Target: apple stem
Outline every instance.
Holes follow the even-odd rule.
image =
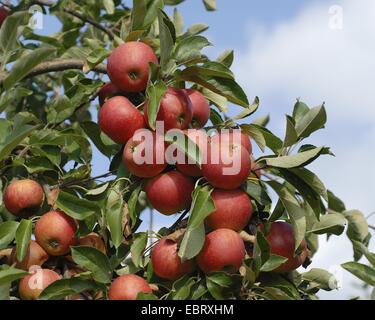
[[[246,242],[255,243],[256,237],[253,235],[248,234],[246,231],[241,231],[239,234],[243,241]]]

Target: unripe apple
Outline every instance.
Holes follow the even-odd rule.
[[[251,156],[252,152],[252,147],[251,143],[250,138],[247,134],[243,132],[239,129],[229,129],[228,132],[223,131],[222,133],[220,132],[217,134],[212,136],[211,138],[211,142],[219,142],[219,141],[232,143],[237,144],[237,143],[241,143],[249,153]]]
[[[211,194],[216,210],[209,215],[205,220],[207,226],[213,229],[225,228],[234,230],[235,231],[239,231],[243,230],[250,220],[253,212],[253,207],[249,196],[242,189],[230,190],[215,189]]]
[[[203,130],[192,129],[184,130],[184,132],[189,139],[197,145],[200,150],[203,160],[204,158],[205,150],[207,146],[208,138],[207,133]],[[176,166],[178,170],[186,175],[193,177],[202,177],[202,172],[200,168],[197,164],[189,163],[189,159],[187,154],[182,162],[177,159]]]
[[[6,8],[2,7],[0,7],[0,28],[1,26],[2,25],[4,21],[7,17],[9,13],[9,12]]]
[[[196,260],[199,267],[203,272],[207,273],[219,271],[226,269],[226,271],[234,273],[237,272],[241,265],[246,253],[244,243],[239,234],[233,230],[227,229],[217,229],[206,235],[204,245]]]
[[[158,60],[152,48],[146,44],[141,42],[132,41],[121,45],[115,49],[112,52],[108,59],[107,71],[110,79],[119,89],[125,92],[139,92],[146,89],[149,76],[149,62],[156,64],[158,64]]]
[[[208,100],[205,97],[202,93],[197,90],[191,89],[187,89],[185,90],[189,97],[192,104],[192,119],[191,123],[193,128],[203,128],[207,122],[210,116],[210,108]]]
[[[32,240],[31,240],[28,247],[27,252],[23,260],[22,261],[18,261],[16,256],[17,252],[16,251],[16,247],[13,248],[10,259],[11,263],[11,264],[15,263],[15,267],[19,269],[22,269],[26,271],[29,271],[30,267],[35,266],[41,266],[47,261],[49,257],[47,253],[36,241]]]
[[[114,141],[120,144],[125,144],[133,135],[137,130],[146,127],[142,113],[126,98],[121,96],[117,96],[109,99],[104,103],[99,112],[99,123],[100,129],[110,137]]]
[[[153,292],[147,281],[140,277],[136,275],[131,274],[127,274],[119,277],[114,280],[111,285],[109,289],[108,296],[110,300],[136,300],[138,294],[142,292],[147,294]]]
[[[178,255],[178,247],[176,242],[170,239],[166,238],[162,239],[153,247],[151,255],[152,264],[154,272],[160,277],[165,279],[172,280],[176,280],[185,275],[193,272],[195,266],[193,260],[189,260],[182,262],[180,257]]]
[[[11,182],[5,191],[3,200],[4,204],[8,211],[14,215],[18,216],[25,215],[30,215],[37,209],[41,206],[44,200],[44,193],[42,188],[38,182],[28,179],[24,179],[22,180],[18,180]]]
[[[87,246],[92,247],[100,251],[105,254],[106,254],[106,247],[103,240],[101,236],[94,232],[90,233],[89,234],[79,238],[77,241],[77,245],[80,246]]]
[[[122,91],[113,84],[114,83],[109,82],[105,84],[104,84],[101,89],[100,89],[98,94],[100,107],[101,106],[106,102],[106,100],[122,93]]]
[[[52,270],[46,269],[40,269],[31,274],[30,274],[21,279],[19,285],[19,294],[22,300],[36,300],[40,295],[44,289],[54,282],[61,278],[59,274]]]
[[[153,207],[161,213],[166,215],[170,215],[189,208],[191,204],[192,198],[191,194],[194,189],[194,181],[190,178],[177,171],[171,171],[166,173],[163,173],[149,180],[144,187],[147,197]]]
[[[126,144],[123,152],[123,162],[128,171],[138,177],[145,178],[150,178],[162,173],[167,166],[165,159],[165,146],[164,137],[147,129],[142,129],[142,131],[138,131]]]
[[[306,241],[301,242],[301,252],[298,256],[294,254],[295,250],[295,242],[294,231],[292,225],[286,222],[282,221],[278,221],[272,223],[266,236],[266,238],[269,244],[271,253],[277,255],[287,258],[288,260],[272,272],[281,273],[289,272],[296,269],[301,266],[306,258],[306,254],[307,246]]]
[[[245,182],[250,172],[251,165],[250,154],[242,144],[233,143],[227,139],[211,139],[211,141],[208,145],[207,150],[207,162],[202,164],[202,172],[207,181],[213,186],[221,189],[230,190],[239,188],[241,184]]]
[[[70,251],[70,247],[76,243],[75,233],[77,229],[77,225],[75,220],[61,211],[50,211],[42,216],[35,224],[35,236],[36,240],[41,247],[50,255],[54,256],[58,256],[66,254]]]
[[[156,119],[158,121],[163,121],[165,131],[167,131],[174,128],[183,130],[188,128],[190,123],[192,119],[192,107],[191,102],[188,96],[184,90],[169,87],[167,91],[164,95],[160,102],[160,107]],[[144,107],[144,114],[146,122],[148,123],[148,105],[147,100]]]

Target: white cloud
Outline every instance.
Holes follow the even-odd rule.
[[[343,8],[343,30],[333,30],[329,28],[330,15],[328,5],[323,3],[307,6],[294,18],[279,24],[271,29],[261,25],[251,26],[247,50],[237,53],[235,72],[239,81],[250,95],[260,95],[263,112],[271,114],[271,129],[281,135],[284,129],[283,113],[290,112],[295,98],[300,97],[309,104],[316,105],[325,100],[328,113],[328,122],[327,129],[316,136],[310,142],[331,146],[337,158],[323,158],[313,168],[319,174],[330,188],[346,201],[348,208],[357,208],[367,213],[375,210],[374,192],[375,188],[375,167],[373,161],[375,154],[375,86],[375,41],[375,1],[369,0],[356,1],[350,0],[339,0],[335,2]],[[328,243],[322,243],[322,248],[316,257],[313,267],[328,267],[348,261],[352,256],[352,250],[348,239],[335,237]],[[358,293],[351,285],[355,280],[345,272],[343,287],[338,293],[322,294],[322,298],[347,298]]]

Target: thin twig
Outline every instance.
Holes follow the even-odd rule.
[[[175,230],[183,219],[184,219],[187,214],[189,213],[190,209],[188,209],[184,211],[172,226],[168,228],[170,233],[175,231]]]

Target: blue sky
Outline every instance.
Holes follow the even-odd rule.
[[[187,26],[201,21],[211,26],[206,35],[215,46],[206,52],[214,58],[225,49],[234,49],[236,58],[234,69],[239,81],[244,87],[250,99],[256,95],[262,100],[259,115],[271,114],[270,129],[279,135],[283,135],[285,124],[285,113],[290,113],[296,98],[300,97],[311,106],[315,106],[325,101],[328,113],[328,127],[310,140],[314,144],[331,146],[336,158],[326,157],[311,167],[320,175],[327,186],[345,200],[349,209],[359,209],[368,214],[375,210],[374,192],[375,188],[375,168],[373,164],[375,139],[375,91],[373,87],[375,80],[374,44],[375,28],[375,2],[371,0],[338,0],[334,1],[312,0],[266,0],[260,1],[238,0],[234,1],[218,0],[218,11],[206,13],[200,0],[187,0],[177,8],[182,12]],[[321,298],[349,298],[361,293],[352,284],[356,282],[349,274],[339,269],[338,264],[351,260],[352,251],[350,243],[344,238],[333,237],[328,244],[322,239],[321,250],[314,259],[313,267],[331,268],[342,281],[342,289],[335,292],[321,294]],[[331,27],[330,23],[334,17],[330,9],[332,5],[338,5],[342,13],[342,28],[336,29]],[[103,165],[103,158],[95,152],[94,174],[106,173],[107,167]],[[60,28],[55,20],[46,18],[44,22],[46,27],[40,32],[50,34]],[[164,224],[167,220],[156,215],[156,225]]]

